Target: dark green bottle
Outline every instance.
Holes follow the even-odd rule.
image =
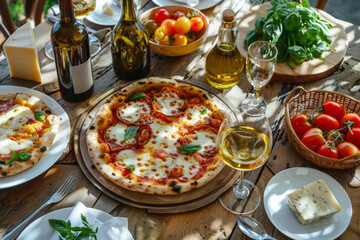
[[[131,80],[142,78],[145,78],[150,69],[150,55],[149,38],[144,28],[136,17],[134,6],[132,0],[122,0],[122,14],[120,19],[112,33],[111,52],[112,50],[113,68],[115,73],[120,79]]]

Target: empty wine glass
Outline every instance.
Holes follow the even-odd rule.
[[[237,170],[240,170],[240,176],[233,186],[232,191],[227,191],[219,197],[221,204],[229,211],[238,214],[249,214],[255,210],[259,205],[261,197],[260,193],[256,186],[250,181],[244,178],[244,172],[253,170],[262,166],[269,159],[272,143],[272,134],[269,122],[265,114],[258,116],[251,116],[238,110],[233,112],[228,113],[224,121],[219,130],[217,139],[217,143],[219,154],[225,164]]]
[[[261,88],[267,84],[270,80],[274,72],[276,63],[277,55],[277,50],[276,46],[268,42],[264,41],[256,41],[249,46],[248,50],[248,54],[246,62],[246,75],[248,80],[254,88],[255,94],[248,94],[247,98],[243,101],[241,105],[241,109],[248,114],[254,116],[264,114],[266,111],[267,105],[263,98],[259,96],[259,92]]]
[[[95,9],[96,4],[96,0],[73,0],[74,13],[75,13],[76,18],[80,20],[81,21],[88,15],[92,13]],[[100,51],[101,47],[101,43],[99,39],[95,36],[91,34],[89,34],[89,39],[90,51],[91,57],[93,57]],[[52,49],[51,42],[48,42],[45,46],[45,53],[48,58],[53,59],[53,53]]]

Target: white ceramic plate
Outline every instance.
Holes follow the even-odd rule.
[[[95,24],[103,26],[112,26],[116,25],[120,18],[121,12],[121,8],[116,4],[114,0],[103,0],[99,1],[100,0],[96,1],[96,7],[93,13],[92,13],[85,17],[87,18],[85,19]],[[114,14],[112,15],[104,14],[103,11],[103,7],[107,2],[109,6],[114,10]]]
[[[322,240],[335,239],[341,235],[347,228],[350,222],[352,215],[352,207],[351,202],[344,188],[334,179],[330,176],[320,171],[311,168],[299,167],[291,168],[281,171],[272,178],[267,185],[264,194],[264,204],[267,215],[276,228],[285,235],[293,239],[311,239]],[[295,190],[322,178],[326,183],[332,192],[342,208],[342,211],[329,218],[320,220],[311,224],[303,225],[299,222],[289,208],[286,202],[286,195]]]
[[[223,0],[199,0],[199,4],[193,7],[200,10],[203,10],[214,6]],[[180,1],[172,0],[153,0],[153,2],[159,6],[176,5],[188,5],[185,3]]]
[[[53,211],[40,217],[37,219],[24,229],[17,239],[18,240],[24,240],[45,239],[50,239],[56,231],[49,225],[48,219],[54,219],[67,220],[73,208],[69,207],[70,208],[65,208]],[[92,214],[98,219],[103,222],[110,220],[113,216],[107,213],[100,210],[91,208],[87,208],[87,211]]]
[[[18,174],[12,176],[4,177],[0,178],[0,189],[12,187],[26,182],[38,176],[50,168],[60,157],[63,153],[67,146],[70,138],[70,131],[71,131],[69,118],[64,109],[52,98],[38,91],[31,89],[23,87],[13,86],[0,86],[0,94],[8,93],[12,92],[21,93],[26,93],[37,97],[43,101],[60,119],[60,125],[59,130],[50,148],[42,158],[39,162],[32,167]]]

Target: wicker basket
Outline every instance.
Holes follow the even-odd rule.
[[[334,159],[322,156],[310,150],[300,141],[292,127],[291,122],[292,117],[297,114],[302,113],[310,115],[315,108],[322,105],[327,100],[331,100],[339,102],[344,108],[347,113],[352,112],[360,114],[360,102],[344,94],[322,90],[317,90],[307,91],[301,87],[295,87],[290,93],[285,102],[285,129],[291,143],[302,157],[315,164],[322,167],[336,169],[344,169],[351,168],[357,165],[360,165],[360,151],[358,154],[341,159]],[[293,96],[298,89],[300,94]]]

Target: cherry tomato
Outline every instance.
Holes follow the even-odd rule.
[[[352,127],[356,128],[360,128],[360,116],[358,114],[354,113],[349,113],[345,114],[341,121],[341,127],[345,126],[345,123],[348,122],[352,121],[353,122],[353,126]],[[346,130],[345,128],[344,133]]]
[[[174,43],[173,41],[172,46],[183,46],[187,44],[187,39],[185,35],[177,34],[175,34],[174,39]]]
[[[324,144],[325,144],[325,140],[323,136],[323,132],[318,128],[312,128],[307,131],[304,134],[301,139],[301,142],[307,147],[313,151],[316,151],[318,147]]]
[[[189,31],[189,32],[185,34],[186,38],[187,38],[187,42],[190,43],[195,41],[196,39],[196,33],[193,31]]]
[[[191,23],[189,19],[186,17],[181,17],[176,20],[175,28],[177,33],[180,34],[185,34],[190,31],[191,27]]]
[[[203,29],[204,25],[204,23],[201,17],[193,17],[190,19],[191,25],[191,30],[195,32],[197,32]]]
[[[338,149],[340,159],[349,156],[355,155],[359,150],[354,144],[347,142],[342,142],[344,143],[340,143],[337,147],[337,151]]]
[[[170,34],[174,34],[176,33],[175,26],[176,21],[172,19],[168,19],[164,20],[161,24],[161,28],[162,26],[163,32],[165,32],[167,34],[172,35]]]
[[[325,114],[320,114],[314,119],[313,124],[313,126],[316,127],[320,128],[323,132],[330,130],[339,129],[340,127],[340,125],[337,119],[329,115]]]
[[[333,130],[335,131],[331,131],[327,134],[325,134],[326,138],[325,136],[326,141],[330,141],[334,142],[335,146],[336,146],[340,143],[345,141],[345,134],[342,133],[338,131]]]
[[[326,100],[323,106],[323,113],[326,114],[327,114],[335,118],[340,122],[344,115],[345,115],[345,111],[343,107],[337,102],[328,100],[327,102]]]
[[[170,40],[168,35],[165,35],[161,41],[159,41],[159,44],[164,45],[171,46]]]
[[[161,27],[159,27],[155,30],[154,35],[154,39],[158,41],[160,41],[164,38],[165,34],[165,33]]]
[[[156,23],[160,25],[163,21],[170,18],[170,13],[165,9],[161,9],[155,14],[154,18],[156,22]]]
[[[352,143],[358,147],[359,149],[360,147],[360,128],[353,128],[352,130],[347,133],[346,137],[346,141]]]
[[[308,116],[304,114],[296,114],[291,120],[291,124],[297,136],[298,136],[300,140],[301,138],[306,131],[312,128],[312,126],[308,121]]]
[[[172,19],[176,20],[181,17],[185,17],[185,14],[184,13],[180,11],[177,11],[171,15],[171,16]]]
[[[331,158],[338,159],[339,157],[339,153],[337,149],[333,146],[326,144],[322,144],[324,145],[319,145],[321,146],[317,149],[317,153],[323,156]]]

